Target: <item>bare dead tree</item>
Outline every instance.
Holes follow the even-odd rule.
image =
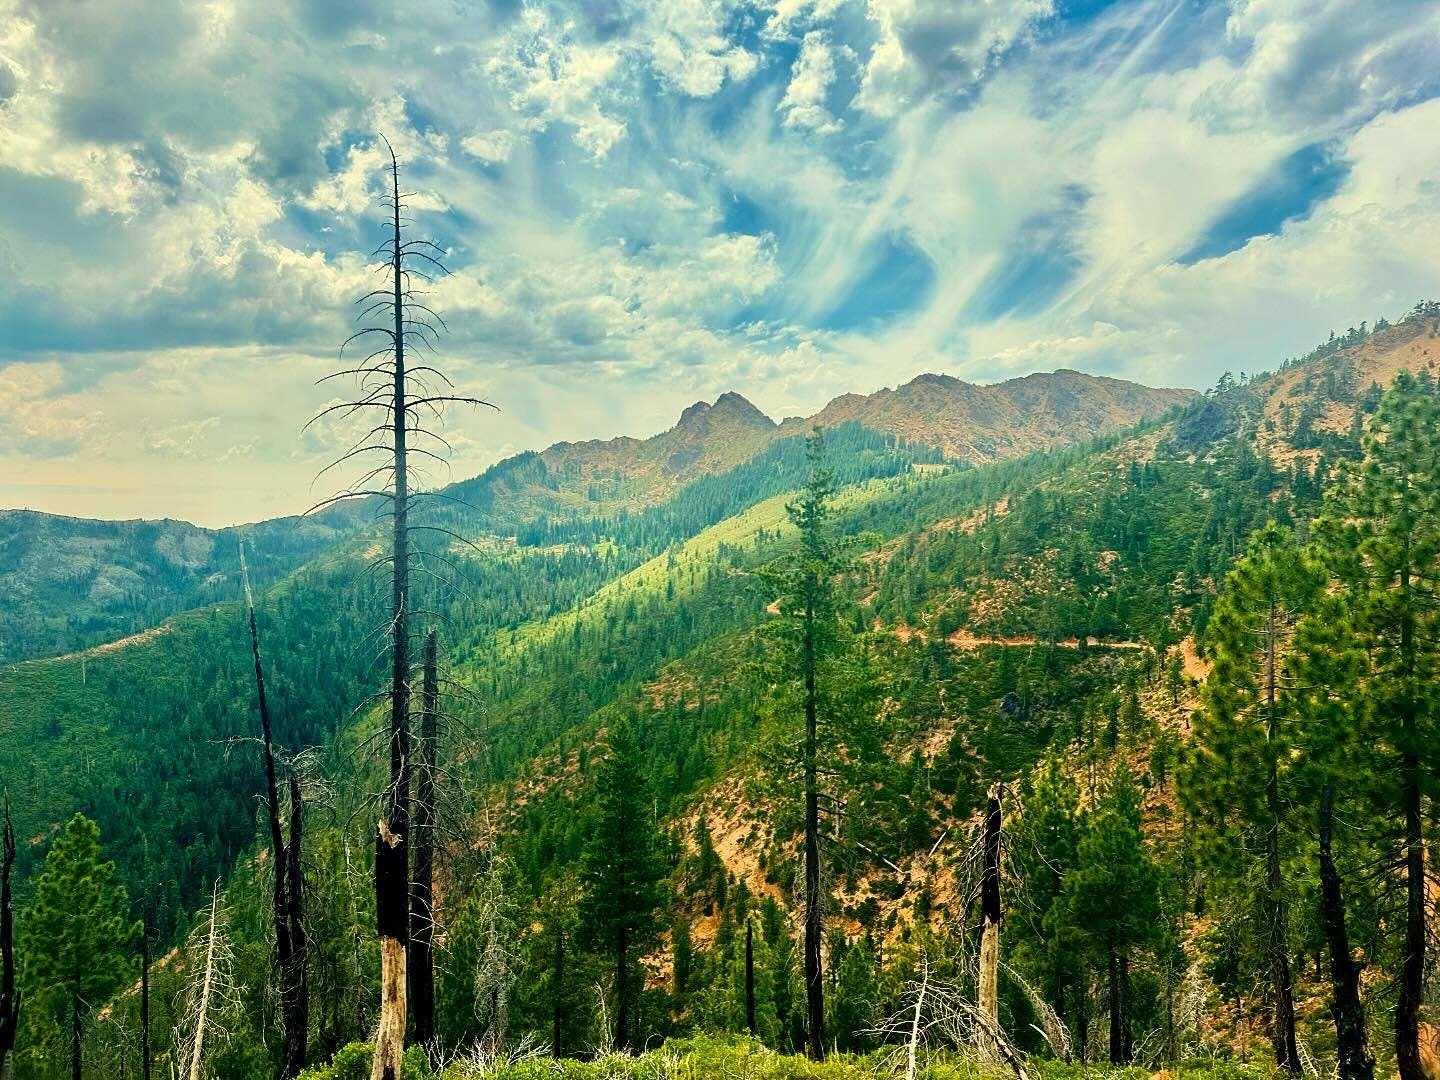
[[[7,793],[4,800],[3,851],[3,865],[0,869],[0,1078],[10,1080],[13,1075],[13,1054],[18,1024],[21,996],[16,985],[16,970],[11,899],[11,883],[16,854],[16,847]]]
[[[300,860],[302,809],[298,781],[292,769],[290,778],[291,804],[291,827],[288,845],[283,833],[271,717],[267,698],[255,609],[242,538],[239,545],[240,567],[247,609],[262,736],[262,745],[267,787],[266,803],[274,878],[272,901],[284,1034],[283,1079],[297,1076],[305,1068],[308,1033],[308,990],[306,979],[303,885]]]
[[[983,871],[981,887],[981,938],[977,981],[979,1010],[999,1029],[998,978],[1000,947],[1000,928],[1003,915],[1000,884],[1001,874],[1002,786],[998,783],[991,786],[988,796],[983,837]]]
[[[233,980],[233,953],[226,927],[226,915],[220,900],[217,881],[212,891],[212,900],[206,920],[192,933],[186,949],[189,978],[183,993],[184,1068],[186,1080],[203,1080],[203,1065],[207,1041],[229,1038],[229,1033],[222,1020],[222,1013],[236,1006],[238,1000]]]
[[[433,627],[426,635],[424,644],[421,713],[414,811],[415,849],[410,904],[409,974],[414,1040],[426,1047],[433,1041],[435,1029],[433,880],[436,841],[435,794],[436,749],[439,686],[437,636]]]
[[[381,200],[387,211],[387,238],[373,254],[385,258],[379,269],[385,283],[359,299],[361,327],[342,345],[379,343],[365,358],[324,378],[354,377],[359,396],[323,409],[309,423],[326,418],[377,417],[377,422],[323,471],[377,454],[382,462],[367,471],[349,488],[316,504],[312,510],[354,498],[376,498],[388,512],[391,530],[390,553],[378,562],[390,567],[390,600],[387,630],[390,651],[389,702],[389,778],[382,796],[375,840],[376,925],[381,947],[380,1013],[372,1080],[399,1080],[408,1018],[407,975],[410,935],[411,728],[411,570],[420,553],[412,534],[427,530],[463,539],[441,526],[412,524],[411,511],[425,493],[412,484],[412,456],[443,462],[447,441],[425,424],[453,403],[493,407],[488,402],[454,393],[451,381],[434,365],[409,363],[411,350],[434,351],[445,322],[421,298],[433,274],[448,272],[439,257],[445,252],[430,240],[406,239],[408,193],[400,189],[398,158],[386,140],[390,160],[388,193]]]

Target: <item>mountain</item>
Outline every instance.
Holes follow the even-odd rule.
[[[1203,1015],[1177,1018],[1196,1048],[1259,1044],[1255,975],[1224,941],[1224,892],[1188,893],[1204,872],[1174,797],[1174,777],[1206,667],[1206,628],[1221,582],[1247,535],[1270,519],[1299,524],[1313,518],[1337,461],[1359,456],[1355,433],[1378,402],[1366,379],[1427,364],[1440,339],[1440,309],[1424,309],[1398,326],[1351,334],[1265,377],[1229,381],[1177,412],[1021,456],[1015,440],[994,449],[1003,460],[934,470],[859,413],[832,413],[831,457],[841,484],[831,520],[860,550],[835,583],[856,663],[848,669],[877,760],[833,840],[830,966],[835,1005],[892,1012],[924,939],[938,965],[969,940],[977,815],[994,783],[1025,796],[1052,761],[1087,813],[1120,763],[1139,779],[1146,847],[1167,871],[1163,942],[1136,951],[1137,1024],[1168,1031],[1162,1004],[1175,979]],[[451,840],[441,916],[460,941],[480,852],[502,852],[519,972],[511,1017],[514,1037],[549,1028],[537,927],[594,833],[593,762],[610,728],[625,717],[643,740],[651,807],[667,866],[661,938],[649,954],[642,1023],[655,1035],[734,1026],[735,933],[751,903],[761,907],[760,964],[780,964],[794,912],[796,857],[794,802],[761,779],[783,747],[789,696],[773,664],[773,614],[760,572],[795,543],[784,506],[802,468],[798,424],[772,425],[742,400],[721,399],[652,439],[564,446],[510,493],[564,491],[541,481],[564,461],[633,463],[644,484],[674,483],[668,498],[647,494],[576,540],[540,544],[490,540],[446,554],[468,573],[463,593],[422,583],[415,604],[441,625],[454,726],[445,745]],[[90,654],[21,663],[0,674],[0,770],[9,780],[27,877],[56,825],[78,807],[97,818],[129,887],[159,895],[159,931],[172,940],[217,874],[225,878],[250,955],[264,953],[264,861],[254,858],[259,764],[241,741],[256,727],[243,611],[228,601],[172,617],[161,632]],[[279,742],[302,748],[323,808],[313,823],[315,954],[349,964],[373,827],[375,715],[353,711],[382,677],[373,652],[385,605],[365,573],[363,544],[338,542],[262,592],[259,613]],[[1023,436],[1038,439],[1061,414],[1105,425],[1119,387],[1075,405],[1065,387],[1090,385],[1063,372],[993,396],[935,376],[862,400],[902,418],[944,405],[947,431],[984,407],[996,430],[1007,400],[1044,415]],[[1006,963],[1046,994],[1042,921],[1018,901],[1006,924]],[[335,965],[314,1011],[341,1026],[322,1033],[326,1047],[366,1035]],[[1324,1044],[1323,984],[1308,963],[1296,975],[1309,1045]],[[1082,975],[1067,990],[1098,1016],[1104,961],[1078,955]],[[695,953],[687,987],[673,986],[680,928]],[[1019,984],[1005,989],[1007,1023],[1032,1007]],[[260,1008],[245,1046],[277,1045]],[[766,1038],[781,1046],[791,1030],[774,1015],[774,994]],[[1018,1019],[1011,1028],[1026,1051],[1045,1047]],[[761,453],[738,457],[750,437],[765,441]]]
[[[1063,370],[981,387],[941,375],[923,375],[897,390],[837,398],[812,418],[777,424],[734,391],[687,407],[673,427],[652,437],[560,443],[502,461],[479,476],[443,488],[453,524],[463,525],[467,535],[510,537],[537,533],[554,538],[556,521],[605,522],[664,504],[701,478],[718,477],[756,460],[779,441],[804,435],[817,423],[829,429],[851,424],[939,451],[947,461],[976,464],[1077,442],[1157,417],[1197,396],[1190,390],[1155,390],[1135,384]],[[7,599],[0,616],[0,663],[83,649],[148,629],[169,615],[208,602],[238,597],[236,536],[243,531],[253,548],[252,571],[259,585],[276,580],[332,545],[372,526],[365,503],[358,500],[310,518],[287,518],[215,531],[176,521],[96,522],[26,511],[0,511],[0,597]]]
[[[887,388],[867,396],[850,394],[837,398],[812,418],[786,421],[786,430],[818,424],[827,428],[848,421],[942,449],[951,459],[973,463],[1001,460],[1069,444],[1128,427],[1193,401],[1198,395],[1189,389],[1154,389],[1130,382],[1063,369],[985,385],[972,384],[944,374],[923,374],[893,390]]]
[[[0,510],[0,593],[5,611],[0,617],[0,664],[90,647],[143,631],[171,614],[215,600],[235,597],[238,586],[238,537],[245,535],[253,581],[262,587],[281,578],[366,523],[358,507],[336,507],[311,517],[289,517],[215,531],[177,520],[100,521],[17,510]]]

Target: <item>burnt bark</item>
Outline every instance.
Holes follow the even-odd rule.
[[[1333,813],[1331,788],[1327,783],[1321,794],[1319,830],[1319,854],[1322,921],[1329,951],[1332,992],[1331,1013],[1337,1036],[1337,1067],[1339,1080],[1374,1080],[1374,1058],[1369,1048],[1360,993],[1360,965],[1354,961],[1348,937],[1341,879],[1332,854]]]
[[[281,1076],[287,1080],[298,1075],[305,1067],[308,1031],[308,996],[306,983],[303,920],[303,887],[300,855],[302,814],[298,781],[291,775],[291,835],[287,845],[283,830],[272,721],[266,689],[254,600],[250,585],[242,540],[240,546],[240,565],[248,613],[248,621],[262,738],[262,747],[267,789],[266,804],[273,870],[272,913],[276,938],[276,967],[279,975],[284,1044]]]
[[[435,1006],[433,952],[434,925],[433,908],[433,876],[436,841],[435,774],[437,759],[436,743],[438,724],[438,648],[436,632],[431,628],[424,641],[422,695],[413,821],[414,839],[413,881],[411,885],[410,936],[408,967],[414,1041],[423,1046],[432,1043],[435,1031],[434,1012]]]
[[[981,935],[978,978],[978,1008],[989,1020],[999,1031],[998,974],[1000,947],[1000,928],[1003,915],[1000,882],[1001,837],[1002,823],[1002,787],[998,783],[989,790],[982,842],[983,866],[981,888]]]
[[[390,717],[389,722],[390,777],[376,834],[375,872],[377,931],[381,941],[381,1011],[371,1080],[399,1080],[407,1021],[407,954],[408,948],[410,752],[409,564],[410,556],[407,438],[408,399],[406,382],[404,273],[398,162],[392,151],[391,202],[393,235],[390,249],[392,280],[392,400],[390,408],[390,431],[392,438],[392,548]]]

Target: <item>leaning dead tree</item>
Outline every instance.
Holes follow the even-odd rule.
[[[378,500],[390,520],[390,552],[378,561],[390,569],[390,600],[386,629],[390,655],[388,697],[389,779],[381,795],[375,841],[376,922],[381,954],[380,1012],[372,1080],[399,1080],[408,1019],[407,977],[410,937],[410,880],[412,743],[411,576],[414,561],[426,556],[445,562],[443,556],[421,552],[413,541],[416,531],[432,531],[464,540],[442,526],[413,524],[411,514],[417,500],[429,493],[418,490],[412,457],[444,463],[448,442],[428,426],[451,404],[492,406],[488,402],[454,393],[450,380],[433,364],[411,362],[412,351],[433,352],[445,323],[422,299],[423,286],[447,271],[440,259],[444,252],[430,240],[406,239],[408,193],[400,189],[398,159],[387,141],[390,162],[387,193],[381,201],[387,212],[386,239],[373,254],[385,259],[378,269],[385,283],[358,300],[362,325],[342,346],[341,354],[354,343],[377,346],[361,360],[324,378],[351,377],[358,383],[358,397],[326,407],[310,421],[372,417],[376,422],[323,471],[377,455],[380,461],[349,488],[316,504],[311,510],[360,497]]]
[[[308,997],[304,911],[304,886],[301,865],[303,806],[297,777],[292,769],[289,784],[291,799],[290,835],[287,843],[282,827],[281,808],[270,713],[266,691],[254,602],[242,538],[239,551],[241,572],[247,609],[261,730],[267,789],[266,804],[274,879],[272,902],[284,1037],[283,1079],[298,1076],[306,1064],[308,1028]]]
[[[4,800],[3,851],[3,866],[0,870],[0,1078],[10,1080],[13,1075],[13,1054],[19,1017],[20,995],[16,985],[16,970],[11,899],[11,884],[16,854],[15,840],[7,794]]]
[[[226,914],[219,894],[217,881],[212,891],[212,899],[206,918],[191,935],[186,948],[187,983],[183,991],[182,1018],[183,1075],[188,1080],[203,1080],[206,1047],[230,1036],[221,1017],[239,1003],[233,978],[233,953],[226,927]]]

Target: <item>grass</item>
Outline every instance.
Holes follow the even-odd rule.
[[[606,1054],[588,1060],[551,1058],[540,1054],[487,1067],[461,1061],[446,1065],[439,1074],[433,1073],[413,1046],[407,1055],[405,1076],[411,1080],[684,1080],[868,1080],[875,1077],[903,1077],[903,1057],[898,1048],[866,1055],[835,1054],[823,1062],[812,1062],[803,1057],[779,1054],[750,1039],[733,1036],[700,1035],[674,1040],[638,1056]],[[922,1054],[918,1080],[1014,1080],[1014,1072],[953,1053],[928,1051]],[[1170,1080],[1276,1080],[1274,1068],[1217,1057],[1170,1065],[1160,1074]],[[1030,1080],[1150,1080],[1148,1068],[1068,1064],[1051,1060],[1033,1059],[1025,1064]],[[307,1070],[299,1080],[369,1080],[370,1047],[354,1043],[340,1051],[332,1064]]]

